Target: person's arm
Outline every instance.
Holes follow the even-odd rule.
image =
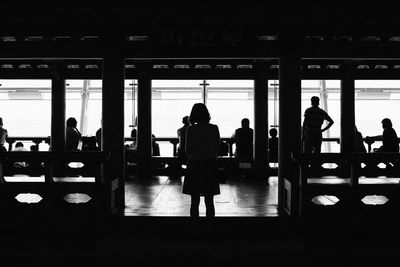
[[[191,155],[192,151],[192,147],[191,138],[192,140],[191,133],[191,129],[192,131],[191,127],[188,127],[186,131],[185,144],[185,152],[187,156]]]
[[[302,143],[304,141],[306,130],[307,121],[307,117],[305,117],[303,122],[302,129],[302,137],[301,135],[302,139]]]
[[[232,144],[235,143],[236,139],[236,134],[237,130],[235,130],[231,137],[231,142]]]
[[[216,148],[215,154],[218,158],[220,147],[220,141],[221,143],[219,129],[217,125],[215,125],[216,137],[216,141],[215,150]]]
[[[375,136],[367,136],[365,137],[367,141],[382,141],[383,139],[383,135],[377,135]]]
[[[328,122],[327,126],[322,129],[321,128],[321,132],[323,132],[329,129],[334,123],[334,122],[330,116],[326,114],[326,116],[325,120],[329,121]]]

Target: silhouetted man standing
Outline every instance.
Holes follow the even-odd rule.
[[[321,149],[322,139],[322,133],[328,129],[332,126],[334,122],[330,116],[323,110],[319,106],[319,97],[313,96],[311,100],[312,107],[306,109],[304,116],[304,120],[302,129],[304,152],[309,153],[320,153]],[[328,122],[327,127],[321,128],[323,123],[326,119]]]

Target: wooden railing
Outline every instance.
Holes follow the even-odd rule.
[[[59,153],[44,151],[34,152],[0,152],[0,193],[1,197],[0,210],[0,215],[2,219],[14,216],[21,218],[34,218],[38,217],[38,226],[42,227],[41,221],[47,218],[64,220],[69,220],[71,224],[84,224],[91,221],[99,216],[103,216],[106,211],[104,204],[104,189],[105,183],[104,178],[101,174],[102,165],[109,157],[108,153],[102,152],[71,152]],[[33,171],[27,167],[12,170],[14,162],[25,162],[29,163],[35,161],[40,171]],[[72,173],[67,163],[75,163],[80,162],[84,164],[78,168],[74,168]],[[36,200],[32,200],[30,196],[36,196]],[[82,219],[77,221],[77,216]],[[22,224],[27,223],[23,219]]]
[[[293,159],[299,167],[300,173],[299,189],[300,195],[300,216],[324,217],[332,219],[343,218],[347,216],[368,216],[373,217],[386,216],[391,218],[396,215],[394,211],[400,207],[400,153],[353,153],[349,154],[335,153],[324,153],[318,154],[303,153],[293,156]],[[317,204],[312,200],[317,197],[326,198],[339,198],[338,202],[325,205]],[[377,196],[388,199],[387,203],[378,204],[374,203],[368,204],[364,198],[368,197],[373,199]],[[338,165],[332,172],[326,175],[322,166],[325,163]],[[377,215],[373,212],[384,212]],[[324,215],[318,212],[324,211]],[[382,162],[384,166],[379,166]]]
[[[50,144],[50,137],[8,137],[6,141],[8,144],[8,151],[12,151],[12,146],[15,142],[20,141],[29,141],[33,143],[38,147],[42,143]],[[177,147],[179,143],[178,138],[174,137],[156,137],[155,140],[157,142],[168,142],[172,144],[172,155],[176,157]],[[221,141],[225,142],[228,146],[228,156],[233,157],[234,155],[233,147],[234,143],[234,139],[227,137],[221,137]],[[372,146],[375,142],[381,140],[370,138],[363,138],[364,143],[367,145],[367,152],[370,153],[372,152]],[[340,144],[340,138],[323,138],[322,141],[325,142],[331,142],[335,143]],[[130,137],[126,137],[124,142],[131,142],[135,140],[134,138]],[[398,142],[400,143],[400,138],[398,138]]]

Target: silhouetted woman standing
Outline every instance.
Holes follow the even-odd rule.
[[[218,169],[217,159],[219,150],[220,136],[218,126],[210,123],[210,115],[206,106],[201,103],[196,103],[192,108],[190,119],[191,126],[188,127],[186,135],[186,144],[185,149],[188,160],[187,169],[187,174],[184,181],[183,188],[183,193],[191,195],[191,200],[190,217],[199,217],[199,212],[200,196],[204,196],[206,208],[206,217],[215,217],[214,196],[220,194],[220,190],[217,177]]]

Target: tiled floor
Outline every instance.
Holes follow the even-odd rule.
[[[190,196],[181,193],[183,178],[171,179],[166,176],[157,176],[150,180],[133,179],[126,182],[126,201],[125,216],[189,216],[190,202]],[[249,179],[238,177],[239,178],[229,179],[224,183],[220,184],[221,194],[214,197],[216,216],[278,216],[277,205],[277,194],[278,190],[277,177],[271,177],[264,180]],[[200,205],[200,216],[205,216],[205,205],[202,197]]]

